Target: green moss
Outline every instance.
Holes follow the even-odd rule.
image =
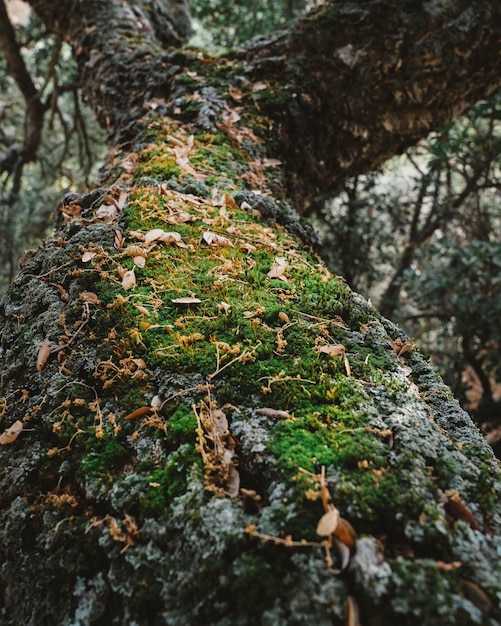
[[[165,466],[152,470],[148,475],[148,488],[139,496],[144,516],[150,516],[160,519],[167,514],[169,505],[174,498],[183,495],[186,491],[190,475],[193,467],[201,467],[202,463],[200,455],[193,444],[181,444],[178,449],[170,453]]]
[[[86,438],[85,442],[79,441],[79,445],[84,445],[87,451],[82,460],[78,472],[83,478],[100,476],[112,473],[121,467],[129,458],[129,452],[115,437],[105,437],[99,440],[93,433]]]

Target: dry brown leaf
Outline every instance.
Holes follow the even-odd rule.
[[[84,252],[81,258],[81,261],[85,263],[89,262],[90,261],[96,256],[96,252],[87,251],[85,252]]]
[[[143,235],[145,243],[149,244],[150,243],[159,239],[160,239],[161,236],[165,234],[165,230],[158,228],[149,231]]]
[[[356,533],[351,524],[344,518],[340,517],[336,530],[334,531],[334,535],[345,545],[351,550],[355,549],[356,541]]]
[[[286,265],[282,265],[276,264],[270,270],[267,274],[267,276],[271,279],[278,279],[282,280],[287,281],[287,277],[285,275]]]
[[[351,367],[347,357],[345,353],[344,355],[344,361],[345,369],[347,377],[351,377]]]
[[[280,320],[287,324],[290,324],[290,320],[287,314],[286,313],[281,311],[281,312],[278,313],[278,316]]]
[[[199,304],[203,301],[195,297],[182,297],[180,298],[171,299],[171,302],[177,305],[182,305]]]
[[[262,408],[255,409],[255,413],[266,417],[282,419],[287,419],[291,418],[291,414],[289,412],[282,410],[278,410],[271,408],[264,407]]]
[[[146,407],[141,407],[124,417],[125,420],[131,420],[136,419],[139,417],[143,417],[151,414],[155,411],[152,407],[148,407],[144,406]]]
[[[202,236],[202,240],[208,245],[215,247],[228,247],[232,246],[232,242],[227,238],[210,231],[205,231]]]
[[[18,435],[22,432],[23,428],[23,424],[20,420],[16,420],[9,428],[5,429],[3,433],[0,436],[0,445],[4,445],[12,443],[17,439]]]
[[[180,234],[176,232],[164,232],[158,239],[164,243],[173,244],[177,245],[178,247],[185,248],[188,246],[183,242]]]
[[[340,518],[340,514],[337,508],[332,508],[324,514],[320,519],[317,525],[316,531],[317,535],[326,537],[331,536],[335,532],[338,525]]]
[[[145,240],[145,234],[139,231],[134,231],[132,230],[128,232],[128,236],[144,242]]]
[[[125,271],[122,278],[122,288],[125,290],[129,290],[135,286],[136,284],[136,279],[135,274],[133,269],[131,270]]]
[[[315,347],[319,353],[324,353],[329,355],[334,356],[344,355],[345,351],[345,346],[340,344],[326,344]]]
[[[333,536],[332,540],[335,547],[339,555],[341,561],[340,570],[344,571],[348,565],[350,560],[351,554],[350,548],[345,544],[334,536]]]
[[[96,210],[95,215],[95,220],[100,220],[106,224],[111,224],[119,215],[119,210],[115,204],[106,204],[108,205],[103,205]]]
[[[133,259],[134,264],[139,268],[143,268],[145,266],[146,262],[146,258],[142,256],[135,256]]]
[[[46,363],[51,351],[50,346],[50,340],[46,337],[41,344],[38,352],[37,359],[37,371],[39,372],[42,370]]]
[[[122,249],[124,244],[125,239],[121,231],[115,229],[114,247],[118,250]]]

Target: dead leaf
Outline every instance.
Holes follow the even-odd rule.
[[[50,340],[46,337],[41,344],[38,352],[37,361],[37,371],[39,372],[42,370],[46,363],[51,351],[50,346]]]
[[[208,245],[215,247],[232,247],[232,242],[227,238],[210,231],[205,231],[202,236],[202,240]]]
[[[96,255],[96,252],[86,251],[82,256],[81,258],[82,262],[86,263],[93,259]]]
[[[122,161],[120,164],[123,169],[129,174],[133,174],[137,168],[138,164],[138,158],[136,154],[132,153],[124,159]]]
[[[95,215],[95,219],[100,220],[106,224],[110,224],[115,221],[119,214],[119,210],[115,204],[106,204],[108,205],[103,205],[96,210]]]
[[[271,279],[279,279],[284,281],[288,280],[286,276],[285,277],[285,272],[287,265],[285,264],[275,264],[270,270],[267,274],[267,276]]]
[[[320,519],[317,525],[316,531],[317,535],[327,537],[332,535],[335,531],[338,525],[340,518],[340,514],[337,508],[332,508],[324,514]]]
[[[445,512],[455,520],[462,520],[468,523],[472,529],[480,531],[480,527],[475,519],[471,510],[457,497],[451,497],[447,494],[442,494],[446,497],[443,503]]]
[[[125,420],[132,420],[145,416],[152,414],[154,410],[152,407],[148,407],[144,406],[146,407],[141,407],[124,417]]]
[[[199,304],[203,301],[195,297],[180,297],[182,298],[171,299],[171,302],[177,305],[182,305]]]
[[[164,232],[159,238],[159,240],[165,243],[178,245],[178,247],[185,248],[188,246],[183,242],[180,234],[176,232]]]
[[[12,443],[17,439],[18,435],[22,432],[23,428],[23,424],[20,420],[16,420],[9,428],[5,429],[3,433],[0,436],[0,445],[4,445]]]
[[[266,417],[282,419],[287,419],[291,418],[291,414],[289,412],[282,410],[278,410],[271,408],[263,407],[265,408],[259,408],[255,410],[255,413]]]
[[[153,241],[160,239],[161,236],[165,234],[165,230],[158,228],[157,229],[153,229],[144,234],[144,239],[145,243],[149,244]],[[133,237],[134,235],[135,237],[135,232],[133,231],[134,233]],[[133,235],[132,231],[130,234]]]
[[[351,552],[348,546],[341,541],[335,537],[333,537],[333,543],[339,555],[341,561],[340,568],[341,571],[344,571],[348,565],[351,556]]]
[[[235,102],[240,103],[242,99],[243,95],[242,91],[238,88],[230,85],[228,89],[230,96]]]
[[[125,272],[122,278],[122,288],[125,290],[129,290],[135,286],[136,284],[136,279],[135,274],[133,269]]]
[[[324,344],[316,347],[318,352],[327,354],[333,356],[339,356],[345,354],[345,346],[340,344]]]
[[[338,524],[333,534],[345,545],[351,550],[355,549],[356,541],[356,533],[351,524],[344,518],[340,517]]]
[[[137,256],[133,258],[134,265],[135,264],[138,268],[142,268],[145,266],[146,262],[146,258],[142,256]]]

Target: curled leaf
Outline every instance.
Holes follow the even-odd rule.
[[[232,246],[232,242],[227,238],[210,231],[205,231],[202,236],[202,241],[211,246],[216,247],[228,247]]]
[[[340,518],[340,513],[336,508],[332,508],[323,515],[318,522],[316,531],[317,535],[326,537],[330,536],[335,532],[339,522]]]
[[[4,430],[4,431],[0,436],[0,445],[4,445],[12,443],[16,440],[18,436],[23,429],[23,424],[19,419],[12,424],[12,426]]]
[[[128,290],[132,288],[136,285],[136,279],[135,274],[133,269],[127,271],[123,274],[122,281],[122,287],[124,290]]]
[[[256,409],[255,414],[262,415],[266,417],[282,419],[287,419],[291,418],[291,414],[287,411],[282,410],[278,410],[271,408],[264,407]]]
[[[45,365],[49,356],[51,351],[50,346],[50,340],[46,337],[40,346],[37,357],[37,371],[41,371]]]

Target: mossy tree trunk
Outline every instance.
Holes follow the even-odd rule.
[[[102,188],[65,197],[58,209],[59,232],[26,262],[1,305],[1,414],[4,433],[0,437],[0,619],[2,624],[322,625],[327,624],[494,624],[499,622],[501,521],[499,467],[480,434],[407,337],[329,272],[314,253],[314,236],[296,215],[346,176],[369,169],[499,86],[499,2],[383,2],[326,4],[287,32],[218,60],[194,50],[160,49],[160,44],[178,45],[187,33],[187,15],[180,4],[73,1],[31,1],[48,25],[73,43],[87,97],[114,142]]]

